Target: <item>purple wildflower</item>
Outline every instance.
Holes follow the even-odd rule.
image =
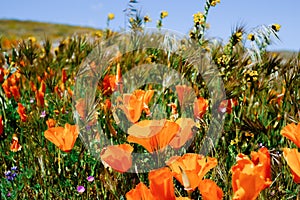
[[[78,193],[82,194],[85,190],[84,186],[77,186],[77,189]]]
[[[40,116],[42,118],[44,118],[46,116],[46,112],[44,111],[43,110]]]
[[[94,181],[94,177],[92,176],[88,176],[90,177],[87,177],[88,182],[93,182]]]
[[[11,166],[11,170],[16,171],[18,170],[17,166],[13,166],[12,168]]]
[[[5,173],[5,176],[10,176],[11,175],[11,171],[9,170],[3,173]]]

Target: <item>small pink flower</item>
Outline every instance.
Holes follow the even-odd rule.
[[[82,194],[85,190],[84,186],[77,186],[77,189],[78,193]]]
[[[88,176],[90,177],[87,177],[88,182],[93,182],[94,181],[94,177],[92,176]]]

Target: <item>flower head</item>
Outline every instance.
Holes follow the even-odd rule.
[[[205,114],[207,109],[208,109],[208,100],[204,99],[203,97],[199,97],[194,103],[194,117],[197,118],[203,118],[204,114]]]
[[[204,15],[200,12],[197,13],[193,15],[193,20],[195,25],[203,24],[204,22]]]
[[[248,33],[247,39],[251,41],[254,41],[255,39],[255,38],[254,34],[250,33],[249,35]]]
[[[65,127],[59,127],[49,128],[49,129],[45,131],[44,135],[46,139],[47,139],[53,143],[64,152],[70,152],[72,149],[74,145],[79,133],[78,129],[76,125],[71,125],[67,123],[66,125],[65,123]]]
[[[272,24],[271,27],[275,32],[278,32],[280,30],[281,26],[281,25],[274,23],[276,24]]]
[[[154,195],[152,194],[150,190],[144,183],[140,182],[135,188],[126,193],[126,199],[128,200],[132,200],[141,199],[150,200],[155,199]]]
[[[295,149],[284,148],[283,151],[283,155],[289,166],[291,170],[292,175],[294,182],[299,184],[300,182],[300,153]]]
[[[203,200],[221,200],[223,197],[223,192],[221,188],[217,186],[217,184],[213,181],[209,179],[204,179],[206,180],[201,180],[198,187],[201,194],[203,198]]]
[[[46,110],[42,111],[40,116],[41,118],[45,118],[46,116],[46,111],[44,111]]]
[[[123,99],[121,100],[123,103],[123,105],[118,106],[123,110],[126,115],[128,120],[133,123],[137,122],[141,116],[143,110],[144,112],[145,110],[146,115],[150,115],[151,113],[149,108],[148,105],[154,93],[154,90],[150,90],[146,91],[142,90],[136,90],[131,94],[123,94]]]
[[[297,125],[293,123],[287,125],[281,130],[280,134],[287,138],[293,142],[300,148],[300,123]]]
[[[136,143],[141,145],[151,153],[159,151],[163,151],[167,145],[169,145],[172,140],[180,130],[180,126],[177,123],[169,121],[168,121],[164,119],[160,120],[144,120],[137,123],[132,126],[128,129],[128,132],[129,136],[127,137],[127,141],[130,142]]]
[[[112,13],[109,13],[107,17],[108,20],[113,20],[115,17],[116,16]]]
[[[13,134],[12,141],[12,145],[11,143],[10,149],[12,152],[16,152],[21,150],[22,146],[20,145],[18,139],[17,134]]]
[[[145,23],[151,22],[151,18],[147,15],[143,17],[145,18],[142,20],[144,20],[144,24]]]
[[[215,5],[216,7],[216,4],[220,3],[220,0],[210,0],[210,5],[214,7]]]
[[[168,12],[166,11],[161,11],[160,18],[162,19],[168,16]]]
[[[242,199],[256,199],[260,192],[271,185],[272,182],[271,179],[270,155],[267,148],[263,147],[257,152],[251,152],[251,161],[247,156],[243,154],[239,154],[237,158],[237,164],[231,168],[232,174],[232,186],[234,194],[233,200]]]
[[[56,123],[57,122],[53,119],[48,119],[46,122],[48,129],[51,128],[55,127]]]
[[[130,168],[132,164],[132,158],[131,154],[133,150],[133,147],[128,144],[123,144],[119,145],[114,145],[106,147],[103,149],[100,156],[101,156],[102,163],[106,166],[112,167],[115,170],[119,172],[125,172],[130,169]]]
[[[18,107],[17,111],[20,117],[22,122],[25,122],[27,120],[27,116],[25,112],[26,109],[25,108],[21,103],[18,103]]]
[[[172,171],[173,175],[186,189],[187,190],[193,190],[197,187],[198,187],[200,182],[208,171],[213,168],[217,165],[217,159],[215,158],[207,157],[207,158],[202,155],[198,154],[190,153],[186,153],[188,154],[185,154],[181,157],[176,156],[171,158],[167,163],[167,164],[170,168]]]
[[[81,193],[85,192],[85,190],[84,186],[77,186],[77,189],[78,193],[83,194]]]
[[[94,181],[94,177],[92,176],[88,176],[87,178],[88,182],[93,182]]]

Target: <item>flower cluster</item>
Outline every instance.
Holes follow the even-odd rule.
[[[5,176],[6,180],[11,181],[15,180],[13,179],[16,178],[18,174],[18,170],[17,166],[14,166],[10,168],[12,169],[5,172]]]

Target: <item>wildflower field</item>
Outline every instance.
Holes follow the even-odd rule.
[[[62,38],[42,39],[37,34],[24,38],[11,38],[7,35],[0,35],[0,174],[0,199],[126,199],[130,200],[199,199],[209,200],[228,199],[242,200],[263,199],[300,199],[300,118],[300,57],[298,53],[288,56],[266,50],[271,43],[279,39],[281,26],[275,22],[269,25],[260,25],[248,31],[241,25],[236,26],[226,42],[206,37],[207,17],[211,9],[219,4],[220,0],[206,0],[203,10],[193,15],[194,25],[188,36],[176,34],[163,28],[164,20],[168,15],[167,11],[160,12],[155,29],[147,29],[147,23],[152,20],[150,16],[143,16],[136,8],[137,1],[130,0],[126,9],[128,21],[127,32],[113,32],[109,25],[114,18],[113,12],[107,15],[107,29],[73,34]]]

